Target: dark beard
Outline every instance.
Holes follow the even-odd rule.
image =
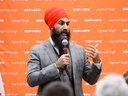
[[[65,29],[60,32],[57,31],[53,25],[53,31],[52,29],[51,37],[54,43],[57,48],[62,48],[63,47],[62,42],[63,39],[67,39],[69,42],[70,36],[70,31],[65,30]],[[61,36],[61,35],[63,32],[66,33],[66,36]],[[68,45],[67,46],[68,48]]]

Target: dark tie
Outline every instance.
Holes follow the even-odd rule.
[[[59,55],[60,57],[63,53],[63,48],[59,48]]]
[[[59,56],[60,58],[63,53],[63,48],[59,48]],[[60,73],[64,74],[63,73],[64,68],[61,68],[59,69]]]
[[[72,78],[67,68],[67,66],[63,67],[65,68],[60,68],[60,72],[64,72],[62,71],[65,70],[71,82],[72,80]],[[59,50],[60,56],[65,53],[63,53],[63,48],[60,48]]]
[[[63,70],[65,70],[69,78],[70,81],[71,81],[74,90],[74,81],[72,77],[73,76],[73,73],[72,73],[72,76],[70,75],[70,73],[68,72],[68,70],[67,70],[67,66],[63,68],[60,68],[59,71],[62,72],[63,75]],[[59,48],[59,56],[63,55],[64,53],[63,53],[63,48]],[[72,64],[71,64],[72,67]],[[72,63],[72,62],[71,62]],[[72,69],[72,68],[71,68]],[[75,93],[74,94],[75,94]],[[75,96],[75,95],[74,96]]]

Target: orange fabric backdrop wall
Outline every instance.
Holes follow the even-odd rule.
[[[48,39],[50,35],[49,29],[44,21],[44,13],[46,9],[52,6],[59,6],[65,9],[70,19],[71,42],[79,44],[85,47],[89,44],[93,45],[98,44],[99,55],[102,60],[103,64],[102,72],[99,80],[103,78],[105,75],[118,73],[122,74],[128,70],[128,0],[0,0],[0,70],[4,86],[6,96],[36,96],[37,87],[32,88],[28,86],[26,76],[26,70],[27,62],[29,51],[31,46],[41,43]],[[92,96],[95,89],[96,85],[89,85],[83,80],[83,88],[84,96]],[[88,60],[92,62],[91,58]]]

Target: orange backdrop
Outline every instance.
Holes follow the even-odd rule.
[[[37,90],[37,86],[32,88],[28,86],[26,76],[26,68],[29,51],[31,46],[41,43],[48,39],[50,35],[49,29],[44,21],[44,13],[46,9],[52,6],[59,6],[65,9],[70,18],[71,42],[79,44],[85,47],[89,44],[93,45],[98,44],[99,55],[102,60],[103,64],[102,72],[99,80],[108,74],[113,74],[118,73],[122,74],[128,70],[128,0],[0,0],[0,70],[2,77],[4,85],[6,96],[35,96]],[[92,96],[95,89],[96,85],[89,85],[84,80],[82,84],[84,96]],[[89,61],[92,62],[91,58],[89,58]]]

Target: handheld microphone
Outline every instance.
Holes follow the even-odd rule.
[[[63,39],[62,41],[63,47],[63,54],[67,54],[67,50],[68,40],[67,39]],[[72,77],[69,72],[67,68],[67,64],[65,67],[64,65],[64,68],[68,76],[70,81],[73,82],[72,79],[73,81]]]
[[[62,41],[63,47],[63,54],[67,54],[67,48],[68,40],[67,39],[63,39]],[[67,68],[67,66],[64,66],[64,68]]]
[[[67,39],[63,39],[62,41],[63,47],[63,53],[66,54],[67,54],[67,50],[68,40]]]

